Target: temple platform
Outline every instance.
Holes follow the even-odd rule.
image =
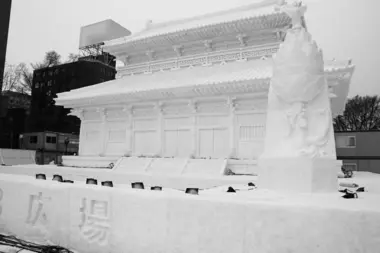
[[[42,173],[51,178],[55,174],[62,175],[65,179],[85,182],[84,181],[88,178],[96,178],[99,182],[111,180],[115,183],[129,185],[133,182],[143,182],[147,185],[161,186],[171,188],[184,190],[189,187],[208,188],[229,184],[246,184],[250,182],[255,182],[257,177],[252,175],[233,175],[229,176],[225,175],[185,175],[169,175],[154,173],[128,172],[108,169],[90,168],[84,168],[64,167],[52,165],[22,165],[18,166],[0,166],[0,173],[12,175],[22,175],[35,176],[35,174]]]
[[[115,183],[124,184],[129,184],[136,181],[143,182],[150,185],[154,185],[183,190],[189,187],[195,187],[204,189],[229,184],[245,184],[256,181],[258,172],[257,160],[213,159],[197,159],[175,158],[158,158],[126,157],[118,158],[104,157],[97,159],[89,157],[77,157],[73,156],[66,160],[66,164],[76,166],[38,165],[30,165],[0,166],[0,173],[10,174],[35,176],[36,174],[41,173],[51,176],[55,174],[58,174],[69,180],[84,181],[88,178],[95,178],[99,181],[106,181],[110,180]],[[109,166],[111,162],[113,166]]]
[[[39,243],[47,243],[57,244],[82,253],[155,252],[220,252],[267,253],[271,252],[316,253],[335,252],[340,253],[363,252],[376,252],[380,244],[380,176],[371,174],[355,174],[354,179],[346,179],[342,181],[359,181],[369,192],[359,193],[359,199],[341,199],[342,193],[326,194],[288,194],[257,189],[251,190],[242,190],[232,194],[223,192],[221,187],[203,191],[198,195],[189,195],[181,191],[165,188],[161,191],[131,189],[118,184],[113,188],[85,184],[81,181],[77,181],[73,184],[60,183],[50,180],[37,180],[30,176],[2,174],[0,178],[0,234],[13,234],[22,239]]]

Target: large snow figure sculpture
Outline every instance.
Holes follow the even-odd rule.
[[[328,88],[324,73],[324,65],[322,52],[317,46],[303,25],[303,16],[307,7],[298,4],[280,6],[282,10],[292,18],[292,28],[288,30],[285,40],[274,59],[273,75],[269,91],[266,132],[264,152],[259,160],[260,173],[259,178],[259,183],[264,188],[280,190],[291,190],[307,192],[336,190],[337,177],[335,145],[333,131],[331,107]]]

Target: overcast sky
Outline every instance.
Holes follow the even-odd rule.
[[[21,62],[32,63],[42,59],[46,51],[55,50],[65,58],[70,53],[78,53],[79,35],[80,27],[86,25],[107,19],[112,19],[133,32],[139,31],[144,27],[146,20],[150,19],[156,22],[192,16],[226,9],[258,0],[13,0],[7,54],[7,61],[12,64]],[[308,28],[313,37],[324,51],[325,59],[344,59],[352,58],[356,68],[352,82],[350,95],[380,94],[380,0],[305,0],[309,7],[306,16]]]

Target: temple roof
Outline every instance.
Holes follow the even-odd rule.
[[[220,94],[227,93],[227,89],[236,93],[243,92],[253,92],[255,81],[268,80],[272,77],[272,61],[268,59],[266,60],[258,60],[243,62],[236,62],[216,65],[205,67],[196,67],[184,69],[163,71],[147,74],[133,75],[95,85],[82,88],[59,94],[56,100],[57,105],[64,105],[81,104],[90,100],[108,97],[112,101],[118,97],[126,103],[128,98],[134,100],[147,100],[155,98],[158,99],[163,97],[155,97],[158,93],[161,96],[168,95],[163,98],[173,98],[175,91],[185,88],[189,91],[194,91],[207,87],[207,89],[213,88],[215,92]],[[351,72],[353,65],[340,65],[337,64],[325,67],[325,73],[330,74],[336,72]],[[262,87],[267,90],[268,87]]]
[[[105,43],[105,48],[114,46],[131,42],[163,35],[172,34],[190,30],[197,29],[220,24],[227,24],[232,22],[241,21],[254,18],[264,18],[273,15],[282,15],[282,13],[276,12],[274,8],[278,1],[276,0],[265,0],[261,2],[243,6],[228,10],[213,13],[199,16],[156,24],[148,23],[145,29],[129,36],[109,41]]]
[[[165,89],[165,90],[189,86],[196,86],[209,85],[228,82],[235,82],[247,80],[262,79],[267,79],[271,77],[272,69],[272,64],[270,60],[261,60],[259,61],[238,62],[222,65],[221,64],[205,67],[197,67],[159,72],[148,74],[133,75],[91,86],[59,94],[57,101],[72,100],[111,95],[145,92]]]

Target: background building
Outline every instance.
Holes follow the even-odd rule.
[[[55,132],[37,132],[35,133],[28,133],[20,135],[20,148],[28,150],[36,150],[36,155],[35,159],[37,164],[48,164],[53,161],[56,162],[60,162],[62,155],[73,155],[78,152],[79,142],[79,135],[57,133]]]
[[[31,113],[27,121],[27,132],[39,132],[50,131],[66,133],[79,133],[79,121],[76,117],[68,116],[69,110],[56,106],[54,100],[57,93],[64,92],[115,79],[116,70],[115,67],[115,57],[106,53],[100,54],[101,55],[81,57],[78,61],[51,67],[34,70],[32,93]]]
[[[336,147],[337,157],[339,160],[343,160],[344,167],[348,168],[355,171],[367,171],[376,173],[380,173],[380,131],[363,131],[359,132],[335,132]]]
[[[29,112],[31,101],[31,96],[26,94],[10,91],[2,92],[2,99],[3,117],[0,117],[0,123],[1,127],[0,136],[0,148],[9,148],[13,149],[15,148],[19,148],[19,141],[18,139],[20,134],[24,133],[25,129],[25,120]]]

